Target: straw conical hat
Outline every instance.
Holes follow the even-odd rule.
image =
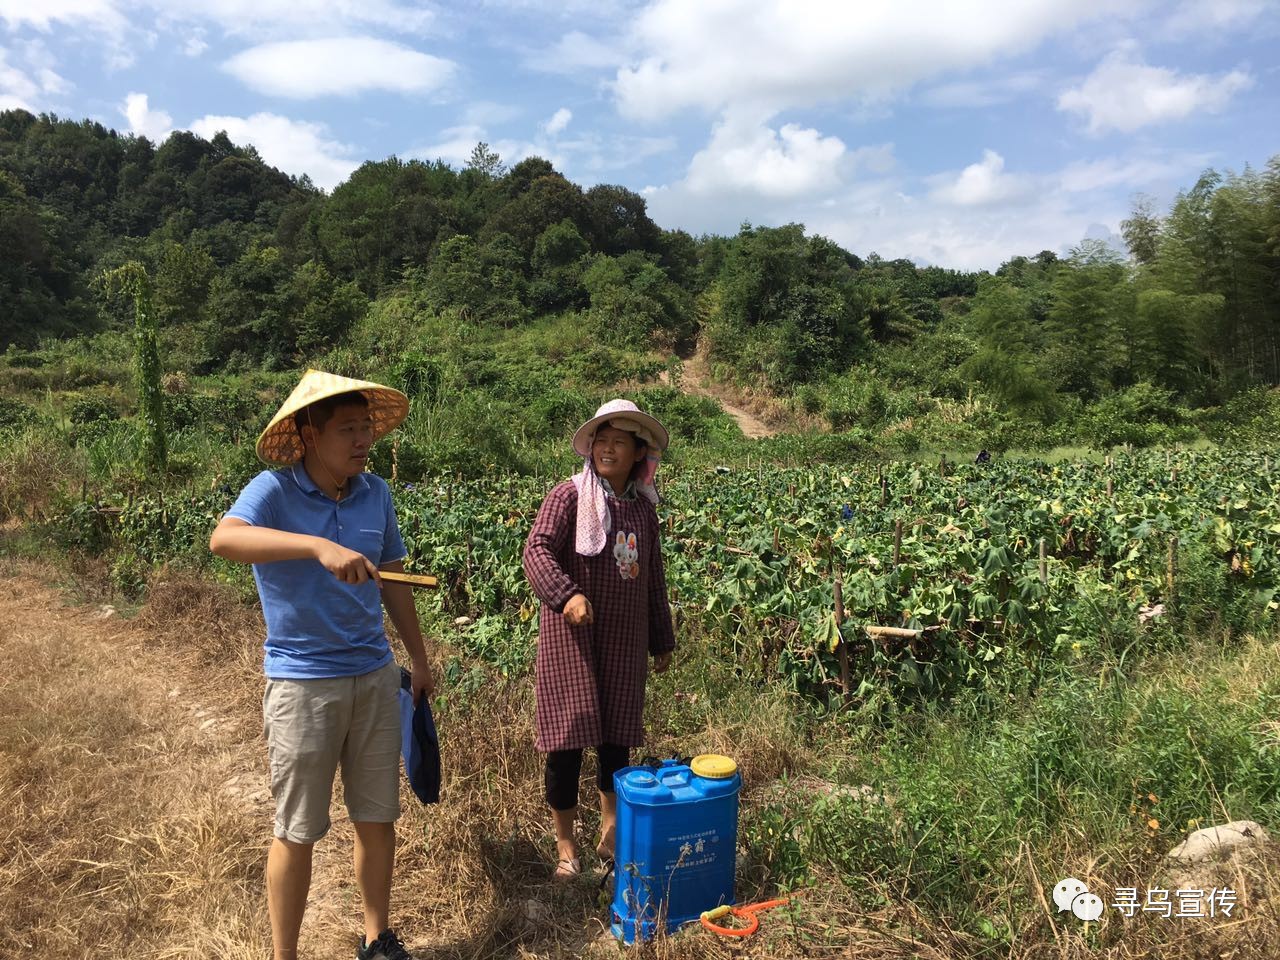
[[[259,437],[256,445],[257,457],[271,465],[288,465],[299,462],[304,456],[304,446],[294,421],[295,413],[320,400],[349,392],[359,392],[366,398],[373,424],[374,440],[387,434],[404,420],[409,410],[409,400],[402,392],[376,383],[348,378],[310,368]]]

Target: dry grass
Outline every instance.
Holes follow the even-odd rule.
[[[5,437],[0,449],[0,522],[14,518],[24,519],[45,516],[56,499],[85,476],[84,456],[61,442],[51,442],[35,427]]]
[[[99,616],[91,568],[79,570],[82,607],[66,607],[43,568],[7,560],[0,619],[0,942],[32,955],[105,958],[267,957],[270,943],[261,881],[271,817],[260,731],[259,619],[230,592],[184,572],[164,571],[154,579],[148,603],[133,620]],[[608,899],[590,879],[565,889],[547,883],[551,846],[541,799],[541,767],[532,744],[532,693],[527,679],[487,689],[439,716],[446,752],[445,802],[426,809],[406,794],[393,905],[394,920],[418,958],[617,957],[619,948],[605,929]],[[1109,918],[1099,927],[1064,921],[1038,894],[1058,879],[1037,874],[1044,850],[1029,851],[981,895],[989,902],[1009,904],[1011,944],[981,943],[892,889],[853,888],[823,873],[788,906],[764,914],[761,934],[742,944],[715,939],[697,928],[628,951],[629,956],[667,960],[740,957],[936,958],[1250,960],[1279,956],[1280,926],[1271,897],[1280,887],[1280,857],[1272,849],[1203,877],[1242,892],[1236,921]],[[657,734],[658,753],[717,748],[737,756],[750,784],[743,810],[769,799],[768,785],[785,773],[800,782],[843,764],[835,741],[813,742],[800,733],[783,700],[763,696],[713,713],[702,730]],[[335,797],[334,831],[317,849],[315,879],[302,944],[305,957],[350,958],[358,925],[358,903],[349,865],[351,834]],[[1106,877],[1137,876],[1137,864],[1093,860],[1063,832],[1058,862],[1084,864],[1080,878],[1107,895]],[[1259,643],[1241,651],[1240,690],[1276,670],[1275,647]],[[738,893],[745,901],[773,895],[766,872],[749,857]],[[587,810],[582,840],[594,839],[594,815]]]
[[[94,620],[92,610],[61,611],[57,594],[28,580],[9,580],[0,609],[0,634],[6,638],[0,684],[0,881],[0,936],[36,956],[261,957],[269,940],[260,905],[264,847],[254,821],[255,804],[222,789],[241,761],[236,725],[216,721],[203,729],[193,714],[192,688],[113,620]]]

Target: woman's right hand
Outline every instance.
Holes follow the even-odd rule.
[[[593,624],[593,611],[589,600],[583,594],[579,593],[573,596],[564,607],[563,614],[568,623],[573,626],[581,626]]]

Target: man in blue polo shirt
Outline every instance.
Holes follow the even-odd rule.
[[[248,484],[212,534],[210,549],[226,559],[252,563],[266,623],[264,717],[276,809],[274,837],[267,864],[267,887],[275,960],[294,960],[311,876],[312,847],[330,829],[329,808],[335,772],[342,769],[345,802],[355,830],[355,871],[364,907],[364,936],[357,952],[357,960],[408,960],[409,956],[389,924],[389,905],[399,801],[399,673],[383,627],[384,605],[410,657],[413,698],[433,694],[433,680],[409,586],[380,582],[379,571],[402,571],[405,552],[386,482],[364,470],[372,443],[402,422],[409,408],[406,396],[387,387],[310,370],[258,439],[258,457],[281,468],[262,472]]]

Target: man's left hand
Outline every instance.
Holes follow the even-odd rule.
[[[435,692],[435,680],[429,664],[425,662],[413,663],[411,667],[411,689],[415,707],[423,694],[429,698],[433,697]]]
[[[669,651],[654,656],[654,671],[657,673],[664,673],[669,668],[672,658],[672,653]]]

